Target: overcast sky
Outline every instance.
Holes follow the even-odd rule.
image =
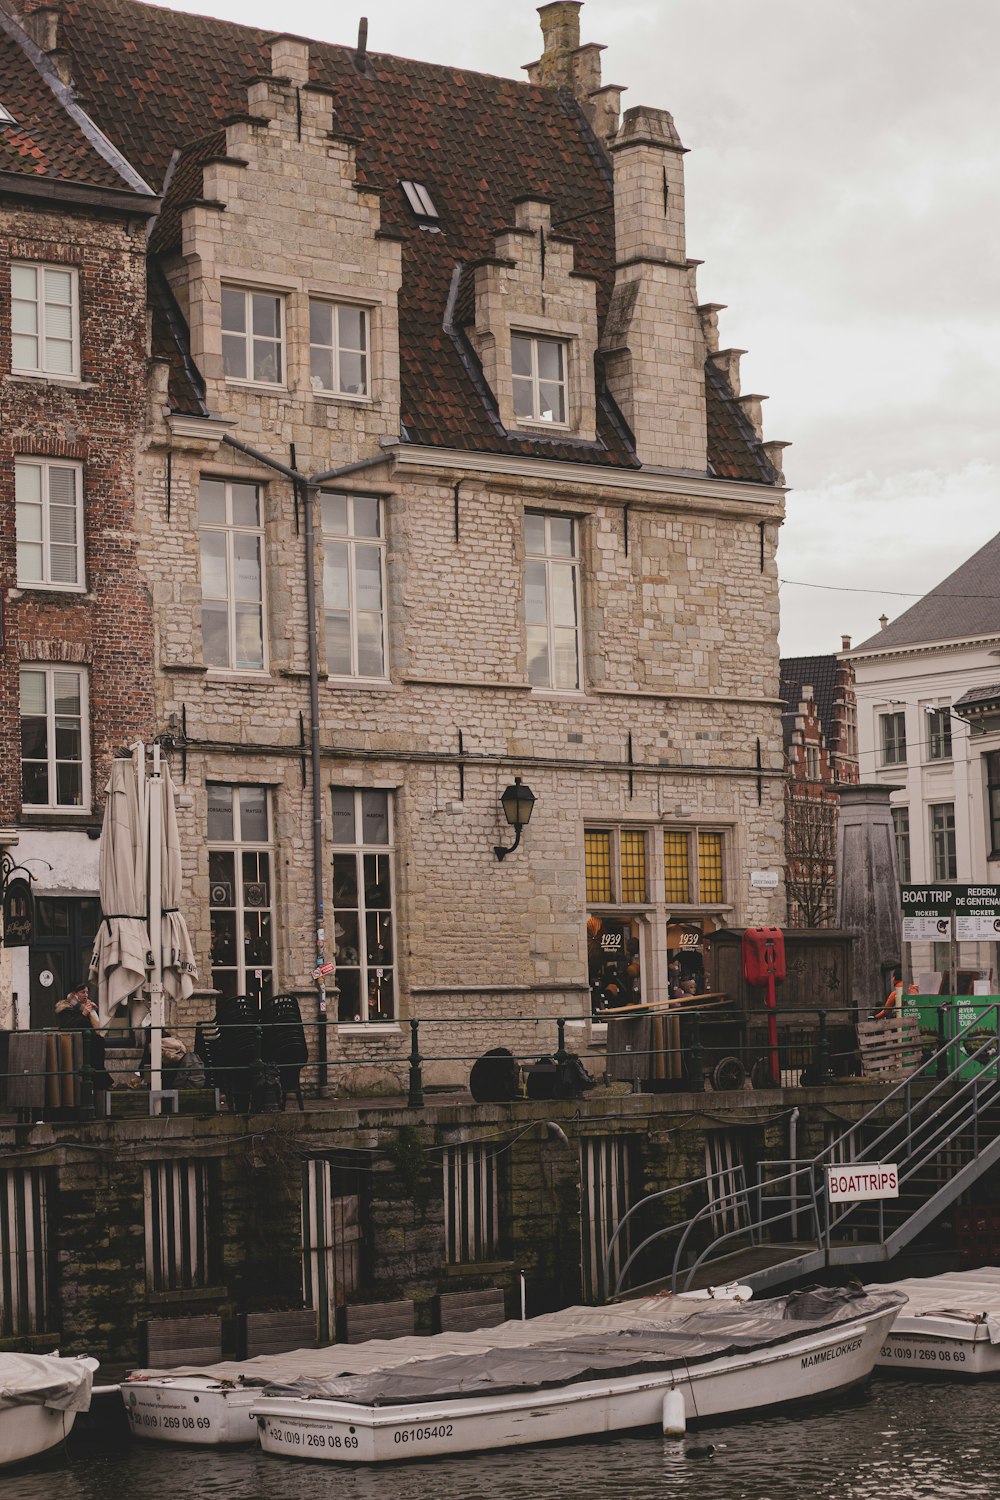
[[[743,391],[766,394],[765,437],[791,441],[784,463],[791,494],[778,554],[782,585],[782,652],[790,656],[838,650],[842,632],[859,642],[876,630],[882,610],[892,619],[1000,529],[1000,356],[997,349],[1000,263],[995,234],[1000,176],[999,0],[592,0],[582,12],[582,41],[605,43],[604,80],[628,86],[622,107],[641,103],[670,109],[686,147],[688,254],[700,260],[699,299],[728,304],[720,325],[723,345],[744,348]],[[273,0],[176,1],[173,6],[350,45],[356,40],[358,17],[369,16],[369,49],[517,77],[542,47],[537,15],[529,0],[426,0],[284,1],[277,22]]]

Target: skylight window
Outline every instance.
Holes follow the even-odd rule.
[[[2,103],[0,103],[0,125],[11,124],[17,123],[14,116],[10,113]]]
[[[420,219],[436,221],[439,217],[438,211],[426,188],[423,184],[417,182],[404,180],[400,183],[412,211]]]

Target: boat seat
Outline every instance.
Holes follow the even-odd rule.
[[[349,1344],[361,1343],[371,1339],[411,1336],[415,1333],[415,1312],[413,1300],[402,1300],[394,1302],[344,1306],[338,1309],[338,1339]]]
[[[168,1368],[181,1365],[203,1365],[218,1363],[222,1357],[222,1318],[218,1315],[197,1315],[188,1317],[147,1319],[139,1323],[141,1358],[144,1365],[150,1368]]]
[[[314,1309],[271,1311],[245,1313],[240,1316],[240,1331],[241,1357],[246,1359],[302,1348],[315,1347],[317,1342],[317,1315]]]
[[[433,1300],[433,1319],[436,1332],[468,1331],[495,1326],[506,1320],[505,1295],[502,1288],[493,1287],[477,1290],[438,1294]]]

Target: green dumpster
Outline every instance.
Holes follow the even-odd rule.
[[[1000,1040],[998,1029],[998,1011],[1000,996],[974,995],[946,996],[905,995],[904,1000],[904,1015],[918,1015],[924,1054],[938,1049],[939,1007],[944,1009],[945,1040],[953,1039],[946,1055],[949,1072],[957,1072],[960,1079],[970,1079],[982,1074],[995,1078]]]

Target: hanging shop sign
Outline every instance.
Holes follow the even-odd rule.
[[[29,879],[16,878],[8,881],[3,898],[3,945],[8,948],[28,946],[32,941],[34,926],[34,900]]]
[[[958,941],[1000,941],[1000,885],[979,885],[942,883],[924,885],[906,884],[900,886],[903,917],[903,941],[947,941],[951,934],[951,918],[955,918],[955,936]]]

